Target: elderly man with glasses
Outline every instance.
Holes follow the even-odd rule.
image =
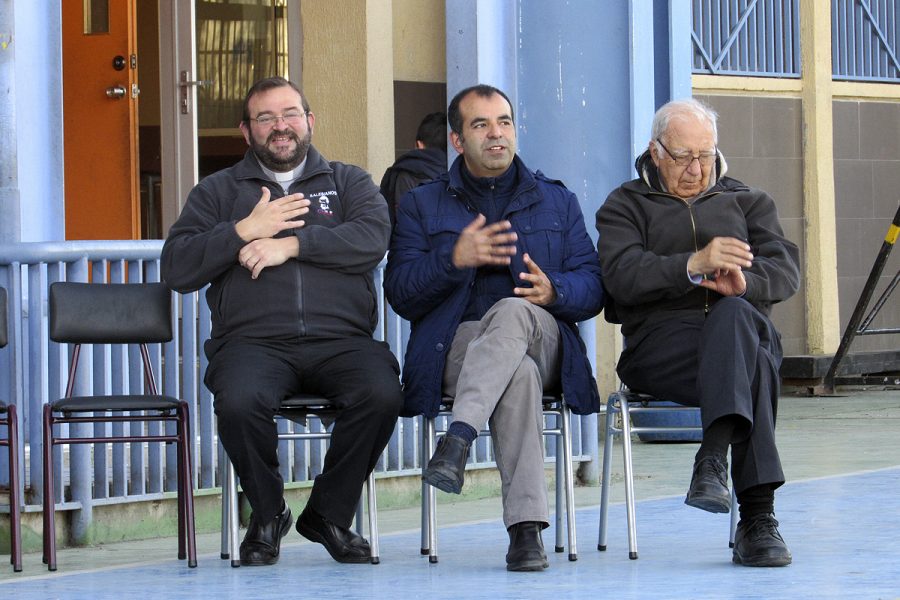
[[[284,485],[279,471],[277,432],[273,417],[284,398],[300,392],[325,396],[339,409],[321,474],[317,476],[307,504],[296,524],[302,536],[322,544],[337,562],[369,563],[369,543],[349,528],[363,485],[392,434],[402,403],[398,363],[386,344],[371,338],[378,318],[373,272],[386,252],[391,228],[387,206],[371,176],[359,167],[326,160],[311,144],[315,118],[300,88],[280,77],[272,77],[253,84],[245,98],[240,129],[249,147],[243,160],[202,180],[189,194],[183,212],[172,227],[161,254],[162,279],[177,292],[189,292],[210,284],[206,296],[212,312],[212,332],[205,348],[209,363],[204,381],[214,395],[219,437],[236,469],[253,512],[239,553],[242,565],[272,565],[278,560],[281,538],[289,532],[293,517],[283,498]]]
[[[597,213],[598,247],[607,295],[606,319],[621,323],[626,345],[616,369],[628,388],[682,404],[700,407],[703,433],[685,503],[713,513],[729,512],[731,501],[727,480],[727,451],[731,447],[732,479],[741,511],[732,562],[748,566],[785,566],[793,560],[774,519],[774,492],[785,480],[775,442],[774,429],[780,385],[779,371],[782,355],[779,335],[768,316],[773,305],[792,296],[799,287],[798,247],[784,237],[773,199],[766,193],[725,176],[726,162],[717,148],[717,114],[693,99],[669,102],[655,114],[649,148],[635,161],[639,177],[614,190]]]

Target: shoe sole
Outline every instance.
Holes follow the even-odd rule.
[[[781,567],[789,565],[792,563],[792,556],[780,557],[761,557],[754,559],[742,559],[738,554],[733,554],[732,562],[739,565],[750,567]]]
[[[427,468],[422,477],[423,481],[447,493],[460,494],[462,485],[454,475],[444,472],[437,468]]]
[[[241,566],[269,566],[277,563],[280,555],[280,546],[279,548],[279,552],[270,559],[265,561],[257,561],[240,559]],[[289,531],[293,522],[293,517],[291,516],[285,523],[280,534],[279,540],[284,538]]]
[[[316,531],[307,527],[303,524],[302,520],[298,519],[296,528],[298,532],[309,540],[313,542],[321,544],[335,561],[345,564],[363,564],[371,562],[371,556],[361,557],[350,557],[335,554],[325,541],[323,536]]]
[[[722,498],[695,494],[695,495],[686,497],[685,502],[686,505],[709,512],[718,514],[729,513],[731,508],[731,499],[723,500]]]
[[[507,570],[514,572],[528,572],[541,571],[547,569],[549,566],[549,562],[539,560],[537,561],[526,561],[519,563],[507,565]]]

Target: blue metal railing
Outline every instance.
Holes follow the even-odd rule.
[[[880,82],[900,82],[900,39],[897,34],[900,29],[900,15],[896,0],[832,0],[832,71],[835,79]]]
[[[23,444],[18,450],[22,468],[25,504],[36,511],[44,495],[40,459],[42,454],[41,417],[42,405],[63,395],[68,371],[68,346],[48,341],[47,298],[49,285],[56,281],[130,282],[159,281],[161,241],[74,241],[66,242],[0,244],[0,284],[9,291],[9,346],[0,350],[0,397],[18,405]],[[81,510],[74,536],[90,524],[92,505],[157,499],[177,490],[175,448],[163,449],[158,446],[93,444],[56,448],[57,496],[63,500],[57,508]],[[210,335],[210,314],[202,291],[183,295],[173,294],[173,341],[150,348],[161,392],[185,399],[190,405],[194,482],[199,490],[219,487],[219,465],[224,456],[218,443],[211,395],[202,382],[207,364],[202,344]],[[91,376],[77,394],[126,392],[142,390],[139,353],[114,351],[108,346],[97,345],[82,352],[83,360],[92,360]],[[401,418],[378,466],[376,472],[388,476],[420,474],[420,419]],[[282,442],[279,449],[282,474],[286,483],[311,481],[321,469],[325,442]],[[375,272],[382,318],[374,337],[388,342],[401,363],[409,327],[385,302],[381,286],[384,262]],[[597,461],[597,416],[573,419],[573,452],[577,461]],[[489,440],[481,440],[472,455],[474,465],[492,466],[493,456]],[[7,483],[6,452],[0,456],[0,483]],[[593,346],[592,327],[581,328],[589,348]],[[553,442],[547,445],[548,460],[556,454]],[[308,427],[316,430],[323,425],[311,417]],[[283,421],[282,427],[302,427]]]
[[[795,78],[800,76],[799,0],[693,0],[692,11],[693,73],[704,74],[779,77]]]

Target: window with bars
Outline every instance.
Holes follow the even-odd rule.
[[[800,41],[799,0],[692,0],[693,73],[702,74],[795,78],[800,76]],[[844,80],[890,82],[900,82],[900,35],[900,11],[897,0],[831,0],[832,34],[832,70],[835,79]]]

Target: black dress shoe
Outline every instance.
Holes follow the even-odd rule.
[[[332,523],[307,506],[298,519],[296,528],[299,533],[311,541],[322,544],[334,560],[343,563],[371,563],[371,549],[368,541],[351,530]]]
[[[452,434],[446,434],[440,438],[434,454],[431,458],[423,475],[423,481],[443,491],[456,494],[460,494],[464,481],[464,475],[468,452],[470,444],[460,437]]]
[[[255,515],[251,515],[250,524],[240,547],[240,560],[242,565],[249,566],[259,566],[276,564],[279,557],[281,540],[287,533],[293,521],[290,509],[285,502],[281,513],[277,515],[267,524],[261,525],[255,520]]]
[[[714,513],[729,513],[731,506],[731,496],[727,484],[727,463],[723,458],[716,456],[707,456],[696,461],[693,470],[693,475],[685,501],[687,505]]]
[[[792,556],[777,528],[779,523],[772,514],[759,514],[741,520],[738,524],[735,536],[735,543],[733,551],[733,562],[741,565],[755,567],[777,567],[789,565],[792,561]]]
[[[541,534],[544,524],[539,522],[521,522],[511,526],[508,530],[510,543],[506,559],[508,571],[542,571],[550,566],[542,543]]]

